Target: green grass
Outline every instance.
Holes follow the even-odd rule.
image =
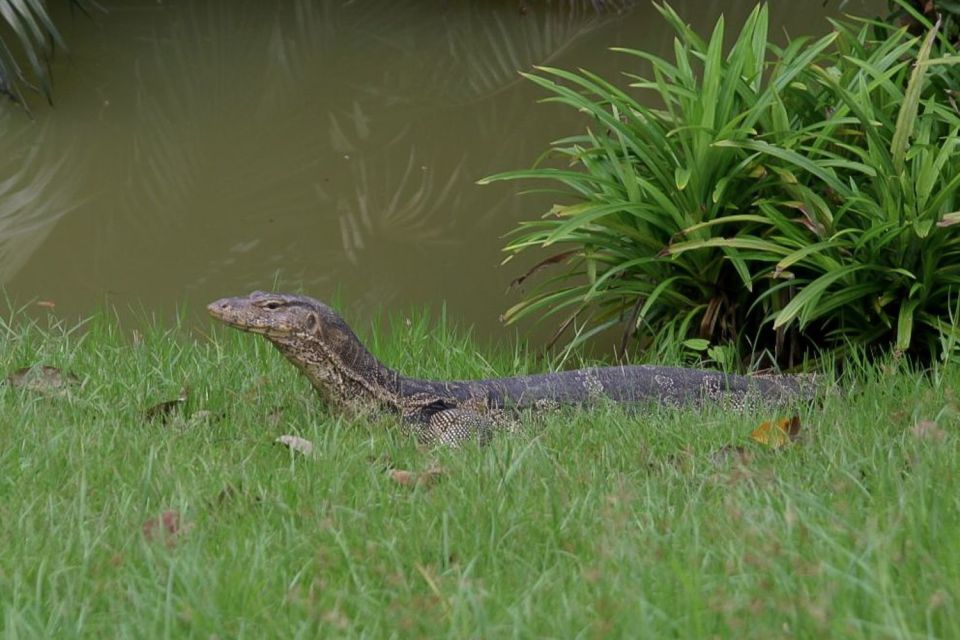
[[[424,452],[391,420],[355,423],[329,416],[298,373],[261,339],[235,332],[143,329],[142,343],[101,314],[80,330],[41,329],[16,319],[0,329],[0,373],[40,362],[70,370],[84,381],[63,398],[0,385],[0,619],[4,638],[65,637],[578,637],[960,637],[960,495],[957,484],[958,407],[949,390],[960,388],[960,372],[947,368],[930,377],[872,367],[802,414],[803,441],[777,452],[749,441],[756,424],[776,416],[661,410],[630,417],[610,409],[559,415],[522,436],[497,438],[490,447]],[[370,342],[385,360],[418,375],[469,376],[535,370],[535,361],[521,350],[479,349],[463,332],[419,318],[376,331]],[[190,529],[170,545],[144,538],[143,523],[167,510],[177,510]],[[166,422],[145,420],[145,408],[174,397],[186,383],[191,394],[182,414]],[[446,471],[433,487],[396,484],[385,469],[425,470],[437,464]],[[317,444],[313,460],[271,443],[280,434],[299,434]],[[723,445],[744,445],[750,459],[717,461],[713,454]],[[913,427],[921,421],[935,421],[943,439],[916,437]]]

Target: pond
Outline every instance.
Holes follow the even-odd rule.
[[[446,305],[449,315],[487,337],[507,335],[498,316],[520,296],[507,288],[523,264],[501,266],[503,237],[520,220],[537,217],[551,201],[540,195],[519,196],[518,184],[476,185],[478,179],[496,172],[530,166],[553,139],[582,130],[585,120],[561,106],[537,104],[543,93],[516,73],[538,64],[590,69],[611,77],[636,61],[607,50],[611,45],[670,52],[672,34],[649,2],[578,1],[299,1],[272,3],[250,0],[105,2],[108,12],[89,19],[68,14],[65,2],[53,4],[71,53],[54,62],[54,108],[35,100],[33,118],[7,101],[0,106],[0,281],[10,298],[36,312],[73,318],[108,304],[123,315],[142,308],[167,319],[179,306],[198,319],[207,301],[256,289],[295,290],[326,299],[336,296],[354,315]],[[827,29],[825,17],[843,10],[880,16],[887,5],[881,0],[784,1],[771,2],[772,32],[819,33]],[[703,34],[723,10],[730,25],[740,25],[752,2],[689,0],[672,3]]]

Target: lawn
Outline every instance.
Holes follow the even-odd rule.
[[[423,451],[393,419],[351,422],[328,414],[305,380],[261,338],[224,329],[118,325],[104,312],[81,327],[37,328],[16,314],[0,328],[0,374],[42,363],[76,375],[79,383],[53,390],[44,380],[0,386],[0,595],[3,637],[549,637],[960,637],[960,499],[958,465],[960,371],[954,366],[919,374],[889,363],[861,367],[812,406],[800,407],[800,439],[778,449],[751,440],[753,429],[782,415],[658,409],[627,414],[610,407],[557,414],[519,436],[501,435],[488,447]],[[538,371],[542,365],[522,349],[485,347],[445,322],[418,315],[358,331],[387,363],[414,375],[470,377]],[[316,446],[307,456],[273,442],[282,434],[301,435]],[[186,400],[149,412],[159,402],[176,399],[186,387]]]

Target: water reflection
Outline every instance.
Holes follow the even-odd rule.
[[[0,282],[20,297],[53,298],[60,310],[87,313],[108,294],[112,302],[166,309],[188,300],[193,306],[225,294],[275,286],[328,296],[339,288],[349,304],[363,308],[449,303],[455,315],[490,332],[509,300],[502,294],[516,272],[497,268],[503,236],[518,220],[535,217],[551,198],[516,198],[514,184],[480,189],[473,182],[486,174],[529,165],[551,140],[583,128],[581,117],[564,109],[533,104],[542,94],[516,74],[537,64],[588,68],[612,76],[624,61],[604,50],[612,44],[670,49],[670,37],[648,3],[604,0],[602,12],[590,1],[536,2],[296,1],[285,3],[226,0],[163,3],[141,0],[114,4],[96,23],[60,18],[74,55],[55,69],[57,109],[37,112],[36,124],[4,107],[0,136]],[[726,6],[730,23],[737,22],[753,3],[688,1],[674,4],[703,28]],[[772,14],[801,32],[825,27],[809,7],[783,2]]]
[[[434,66],[429,68],[431,96],[455,104],[488,98],[522,81],[517,71],[530,70],[533,66],[547,64],[583,36],[605,24],[619,19],[640,2],[636,0],[619,0],[600,3],[574,0],[547,5],[518,3],[509,11],[498,10],[488,2],[448,3],[441,11],[442,36],[433,43],[437,53]]]
[[[0,153],[0,284],[12,279],[61,218],[80,205],[75,174],[64,170],[74,156],[74,144],[52,140],[49,123],[36,123],[20,116],[0,111],[0,138],[5,153]]]

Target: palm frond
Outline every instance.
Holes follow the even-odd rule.
[[[9,29],[0,31],[0,94],[4,94],[29,111],[29,106],[24,95],[24,89],[41,93],[52,104],[52,79],[49,67],[50,60],[57,49],[66,51],[66,45],[51,17],[44,0],[0,0],[0,19]],[[71,4],[88,15],[92,9],[103,10],[94,0],[70,0]],[[4,31],[14,36],[8,40],[4,38]]]

